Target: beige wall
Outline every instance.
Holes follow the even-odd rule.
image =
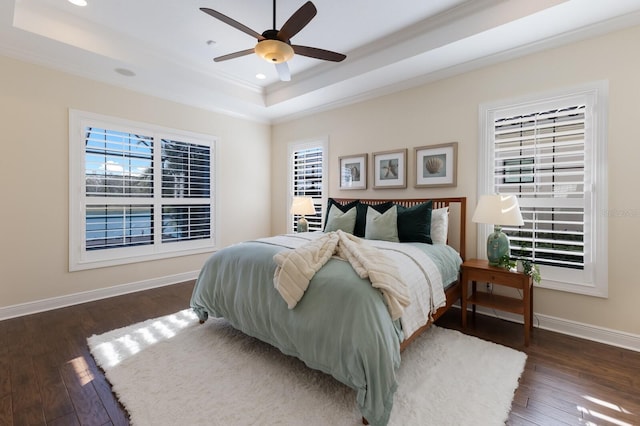
[[[1,125],[0,186],[0,308],[198,270],[207,254],[68,273],[68,108],[72,108],[216,136],[218,164],[218,246],[252,238],[286,231],[287,143],[329,136],[329,195],[361,198],[467,196],[470,206],[475,206],[479,104],[604,79],[610,83],[609,128],[609,209],[626,214],[609,217],[609,298],[603,299],[541,289],[535,292],[535,311],[540,314],[640,335],[640,312],[635,306],[640,290],[634,278],[635,242],[640,234],[640,193],[632,187],[639,179],[640,144],[635,129],[639,115],[640,83],[640,56],[635,53],[640,35],[639,27],[517,59],[409,90],[271,127],[173,103],[6,58],[0,57],[0,119]],[[409,147],[409,165],[413,160],[413,147],[451,141],[459,142],[458,187],[451,189],[416,189],[410,186],[405,190],[338,191],[337,169],[338,156]],[[468,252],[472,257],[476,252],[475,226],[468,220]],[[254,210],[238,208],[246,198],[272,214],[254,214]]]
[[[636,54],[640,35],[640,26],[631,29],[520,58],[398,93],[273,126],[272,229],[274,233],[285,232],[287,180],[285,162],[288,143],[320,136],[329,136],[329,195],[365,198],[467,196],[471,212],[475,206],[477,189],[478,107],[482,103],[522,96],[604,79],[608,80],[610,93],[608,145],[609,157],[609,209],[631,213],[628,217],[609,217],[609,298],[603,299],[538,288],[534,296],[536,312],[547,316],[640,335],[640,311],[636,306],[640,296],[640,287],[634,273],[637,254],[637,241],[640,234],[640,192],[633,187],[640,181],[640,144],[638,140],[637,122],[640,118],[640,55]],[[338,191],[338,156],[409,147],[409,164],[413,165],[413,147],[453,141],[459,142],[458,167],[458,184],[456,188],[416,189],[411,186],[411,166],[408,189],[402,190]],[[469,221],[467,252],[472,258],[476,252],[476,226]]]
[[[0,57],[0,118],[1,122],[0,189],[0,308],[125,284],[155,279],[199,270],[207,254],[197,255],[72,273],[68,273],[68,171],[69,167],[68,108],[75,109],[211,135],[217,137],[216,153],[217,157],[218,246],[270,234],[270,217],[262,213],[270,207],[270,126],[233,118],[151,97],[6,58]],[[254,214],[254,210],[238,207],[244,199],[251,199],[253,205],[260,206],[260,214]]]

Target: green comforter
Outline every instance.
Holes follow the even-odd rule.
[[[275,266],[272,256],[285,247],[255,241],[233,245],[216,252],[206,262],[196,283],[191,300],[191,306],[202,321],[209,316],[223,317],[239,330],[279,348],[283,353],[297,357],[310,367],[327,373],[357,391],[357,403],[363,416],[373,425],[387,425],[397,385],[395,372],[400,363],[400,342],[402,338],[399,321],[392,321],[380,292],[372,287],[369,281],[358,277],[348,262],[332,259],[314,275],[304,296],[292,311],[273,286]]]

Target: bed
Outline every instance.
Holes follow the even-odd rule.
[[[444,244],[429,244],[413,241],[400,243],[374,240],[366,242],[399,262],[398,274],[406,281],[424,273],[425,284],[412,284],[412,291],[422,291],[419,301],[408,306],[403,317],[392,321],[388,303],[380,290],[373,287],[371,281],[358,276],[349,262],[332,258],[311,277],[304,294],[292,309],[274,285],[274,275],[278,267],[273,258],[334,232],[320,233],[289,234],[239,243],[217,251],[205,263],[196,282],[191,299],[191,306],[203,323],[209,316],[225,318],[232,326],[247,334],[273,345],[285,354],[297,357],[310,367],[327,373],[356,391],[356,402],[365,422],[375,425],[387,425],[397,385],[395,373],[400,364],[401,352],[460,297],[459,266],[465,255],[466,197],[453,198],[378,200],[331,199],[327,214],[335,212],[352,213],[354,205],[373,214],[374,207],[383,213],[390,205],[404,213],[423,212],[428,202],[431,212],[445,213]],[[441,272],[430,277],[426,272],[435,266]],[[424,321],[416,322],[415,310],[425,315]],[[337,223],[327,216],[327,225]],[[415,290],[428,284],[428,290]],[[425,293],[431,298],[425,303]],[[366,225],[374,228],[373,221]],[[412,319],[411,326],[405,317]],[[441,298],[433,296],[441,293]]]

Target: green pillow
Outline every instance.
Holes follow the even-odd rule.
[[[360,202],[358,200],[342,205],[340,204],[332,198],[328,198],[327,203],[326,213],[325,220],[325,230],[326,232],[326,227],[329,221],[329,212],[331,211],[331,207],[334,206],[338,209],[344,213],[348,211],[352,208],[357,206]],[[364,234],[360,236],[364,236]]]
[[[356,208],[355,206],[346,212],[342,212],[336,205],[332,205],[329,210],[325,227],[324,232],[329,232],[336,231],[339,229],[348,233],[353,233],[356,219]]]
[[[370,205],[367,210],[365,234],[365,238],[368,239],[396,242],[400,242],[398,237],[397,218],[397,207],[393,206],[383,213],[378,212],[378,211]]]
[[[380,213],[384,213],[395,204],[390,201],[384,203],[373,205],[365,204],[367,203],[358,202],[357,206],[357,213],[356,224],[354,230],[354,235],[361,237],[365,237],[366,226],[366,222],[368,207],[372,207],[376,211]]]
[[[400,242],[419,242],[432,244],[431,234],[431,228],[432,201],[431,200],[409,208],[398,206],[397,221],[398,235]]]

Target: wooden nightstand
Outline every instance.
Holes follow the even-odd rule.
[[[533,327],[533,281],[531,276],[518,272],[514,272],[501,268],[490,266],[487,260],[471,259],[462,263],[462,295],[461,299],[462,317],[462,327],[466,328],[467,318],[467,305],[471,303],[474,317],[477,305],[522,315],[524,319],[524,332],[525,346],[529,345],[531,331]],[[477,292],[477,281],[515,288],[521,290],[523,295],[523,299],[491,294],[481,292]],[[471,295],[469,295],[468,282],[472,280]]]

